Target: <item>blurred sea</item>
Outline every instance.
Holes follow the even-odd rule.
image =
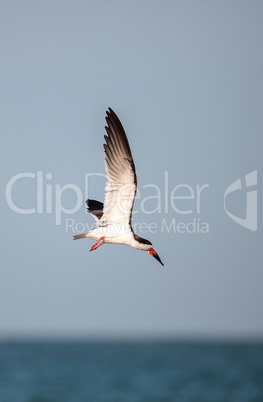
[[[157,401],[189,401],[193,402],[218,401],[226,402],[263,401],[263,343],[215,343],[141,342],[29,342],[0,342],[0,402],[57,402],[112,401],[116,402]]]

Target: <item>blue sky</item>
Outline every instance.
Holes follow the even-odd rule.
[[[2,243],[0,278],[0,336],[127,337],[259,337],[263,336],[262,203],[262,96],[263,92],[262,17],[263,6],[261,2],[180,1],[144,1],[140,2],[102,1],[11,2],[3,1],[0,6],[1,138],[1,189]],[[109,106],[114,109],[123,123],[130,142],[138,177],[138,189],[133,220],[138,234],[150,240],[165,264],[164,268],[148,254],[124,246],[106,245],[89,254],[92,240],[72,241],[73,232],[93,220],[85,212],[85,179],[91,174],[104,174],[103,152],[105,112]],[[228,187],[239,178],[243,188],[227,196],[226,209],[244,220],[247,212],[256,219],[257,230],[252,230],[237,223],[228,216],[224,208],[224,194]],[[103,201],[105,177],[90,177],[88,188],[89,197]],[[38,213],[27,214],[15,212],[10,205],[10,198],[20,209],[38,208]],[[245,175],[257,171],[257,184],[246,189]],[[257,196],[258,204],[247,202],[247,193],[251,189]],[[61,213],[61,223],[57,219],[61,208],[76,209],[76,213]],[[10,180],[20,173],[22,179],[15,181],[10,193]],[[206,225],[205,234],[197,229]],[[47,208],[46,196],[52,201]],[[198,190],[204,186],[198,199]]]

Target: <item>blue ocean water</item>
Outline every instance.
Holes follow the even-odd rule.
[[[263,402],[263,344],[206,343],[154,342],[97,342],[1,342],[0,347],[0,402],[44,402],[125,401],[183,401],[199,402],[212,401],[241,402],[248,401]]]

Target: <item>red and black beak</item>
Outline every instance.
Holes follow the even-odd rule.
[[[158,260],[163,267],[164,265],[161,260],[159,256],[153,248],[152,248],[147,252],[154,257],[156,260],[157,258],[157,262]]]

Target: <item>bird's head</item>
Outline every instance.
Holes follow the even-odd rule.
[[[151,242],[145,239],[138,236],[139,235],[134,234],[134,238],[136,242],[135,248],[146,251],[156,259],[164,266],[159,256],[155,250],[153,249],[152,244]]]
[[[154,257],[156,260],[157,258],[157,262],[158,260],[163,267],[164,265],[156,251],[151,247],[149,251],[147,252]]]

